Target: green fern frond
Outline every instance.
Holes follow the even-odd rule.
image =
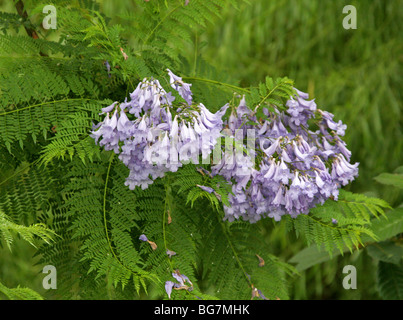
[[[68,215],[72,217],[71,229],[74,230],[72,238],[82,239],[81,251],[83,256],[81,260],[89,262],[89,272],[95,271],[96,278],[108,276],[114,285],[120,284],[124,288],[132,278],[136,286],[137,294],[140,289],[140,284],[144,285],[144,280],[153,281],[159,280],[152,272],[144,271],[142,267],[144,263],[138,251],[138,247],[132,238],[132,232],[138,229],[137,219],[142,215],[136,215],[136,207],[130,207],[125,204],[121,204],[120,200],[125,202],[135,195],[124,185],[124,177],[122,173],[122,164],[117,165],[118,169],[112,168],[114,163],[113,157],[109,157],[106,170],[104,162],[97,161],[91,164],[80,164],[73,160],[74,170],[70,171],[68,175],[70,181],[65,190],[68,195]],[[121,223],[123,218],[128,224]]]
[[[228,224],[223,222],[216,212],[203,210],[200,214],[203,218],[200,229],[202,240],[198,243],[201,275],[202,283],[205,282],[214,287],[214,294],[222,299],[252,299],[252,291],[256,288],[262,292],[267,299],[288,299],[286,280],[286,274],[296,274],[295,270],[288,264],[281,262],[269,253],[270,249],[267,244],[262,241],[262,230],[263,224],[259,223],[252,225],[247,222],[238,221]],[[259,263],[258,255],[263,258],[265,262],[263,266]]]
[[[10,150],[10,146],[16,139],[23,146],[27,137],[32,136],[34,143],[41,134],[45,137],[49,136],[52,127],[58,126],[64,118],[75,111],[86,102],[99,97],[99,86],[90,74],[96,70],[100,71],[103,64],[84,59],[76,59],[76,55],[70,56],[72,47],[49,41],[20,36],[16,37],[0,35],[0,100],[1,104],[0,111],[0,139]]]
[[[195,202],[200,198],[205,198],[209,200],[212,206],[218,210],[222,207],[222,203],[228,206],[229,205],[228,198],[229,194],[232,193],[231,186],[223,177],[217,175],[213,177],[208,171],[206,166],[198,165],[188,164],[180,169],[180,175],[175,176],[175,180],[172,185],[174,187],[178,187],[178,194],[184,193],[187,194],[186,203],[190,203],[192,207]],[[210,193],[200,188],[200,186],[204,186],[212,188],[214,191]]]
[[[47,212],[48,208],[48,201],[53,195],[55,181],[53,177],[53,168],[48,168],[30,167],[23,163],[22,168],[17,168],[14,176],[11,176],[8,180],[4,180],[0,185],[0,208],[11,218],[15,221],[30,224],[36,222],[38,215]]]
[[[43,300],[43,298],[40,294],[33,290],[29,288],[23,288],[19,286],[16,288],[9,288],[4,285],[0,282],[0,292],[4,294],[8,299],[13,300]]]
[[[294,229],[297,235],[303,234],[308,246],[315,243],[319,248],[323,246],[331,255],[336,248],[343,254],[346,247],[351,251],[355,247],[363,246],[362,237],[369,237],[376,240],[376,236],[370,228],[370,221],[371,217],[377,217],[384,214],[384,210],[390,206],[384,201],[380,199],[367,197],[360,194],[354,194],[341,189],[338,202],[330,199],[323,204],[312,209],[308,215],[300,215],[295,219],[290,218],[286,220],[288,225]]]
[[[284,109],[285,102],[292,96],[294,95],[293,81],[287,78],[288,77],[274,79],[270,77],[266,77],[265,83],[259,83],[258,87],[251,87],[250,92],[246,96],[246,100],[249,106],[258,110],[261,106],[266,105],[271,111],[270,106],[274,105],[280,110]],[[261,114],[262,112],[258,113]]]
[[[29,242],[32,246],[37,247],[35,243],[36,238],[39,238],[49,244],[54,239],[55,235],[54,231],[50,230],[46,225],[42,223],[38,223],[27,226],[21,225],[14,223],[0,208],[0,235],[2,236],[2,240],[6,243],[7,247],[11,250],[11,245],[13,241],[13,234],[16,234],[22,237],[25,241]]]
[[[78,157],[84,162],[87,160],[91,161],[95,156],[99,157],[99,147],[96,146],[94,139],[89,136],[94,121],[100,120],[98,113],[99,108],[100,108],[104,105],[112,104],[110,100],[100,101],[96,103],[85,104],[84,106],[79,108],[81,111],[68,116],[55,129],[56,133],[55,136],[49,139],[50,143],[43,148],[41,152],[40,164],[47,164],[54,159],[63,159],[68,156],[71,160],[74,155]]]

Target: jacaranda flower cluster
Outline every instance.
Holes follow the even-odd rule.
[[[144,79],[130,95],[130,100],[119,104],[115,102],[101,111],[106,114],[105,120],[95,127],[91,135],[100,146],[104,146],[105,150],[112,150],[119,155],[119,159],[130,169],[130,173],[125,183],[131,190],[138,186],[145,190],[156,178],[163,177],[166,172],[176,172],[183,164],[196,161],[199,155],[206,159],[211,152],[221,134],[223,122],[222,117],[226,110],[227,106],[215,114],[211,113],[203,104],[192,105],[192,95],[190,91],[190,85],[185,83],[168,69],[172,86],[186,102],[175,110],[176,115],[172,117],[174,96],[163,89],[158,80],[150,80]],[[133,120],[129,119],[128,114],[133,116]]]
[[[267,216],[279,221],[283,215],[295,216],[308,213],[311,208],[331,197],[337,201],[339,188],[352,181],[358,174],[358,163],[350,164],[351,153],[342,139],[347,128],[341,121],[335,122],[333,114],[318,109],[314,100],[309,100],[308,94],[296,90],[284,106],[267,108],[260,105],[253,110],[247,106],[245,98],[241,96],[236,108],[227,104],[215,113],[210,112],[202,103],[194,104],[190,86],[168,69],[169,83],[184,101],[173,104],[175,98],[171,92],[166,92],[157,79],[144,79],[123,103],[115,102],[101,111],[106,115],[103,121],[93,128],[91,135],[106,150],[113,150],[130,171],[125,183],[131,190],[138,186],[144,189],[168,171],[175,172],[182,166],[190,162],[199,163],[200,156],[204,163],[211,164],[211,175],[222,175],[233,187],[228,199],[231,206],[224,205],[225,219],[231,221],[241,218],[253,223]],[[215,190],[210,187],[196,186],[209,193]],[[257,118],[257,108],[262,108],[261,117]],[[211,163],[213,149],[217,160]],[[231,110],[229,116],[225,117],[227,110]],[[224,140],[223,147],[218,143]]]
[[[241,135],[247,129],[254,129],[256,145],[253,162],[250,155],[238,151],[238,157],[234,156],[230,164],[226,164],[225,159],[219,164],[212,167],[213,174],[221,174],[233,183],[232,193],[229,197],[230,206],[224,206],[225,219],[232,221],[241,217],[253,223],[265,216],[280,220],[283,215],[287,214],[295,217],[299,214],[305,214],[318,203],[322,204],[330,197],[337,200],[339,188],[351,181],[358,175],[358,163],[349,164],[351,153],[340,137],[344,135],[346,127],[340,120],[337,124],[333,119],[333,115],[325,111],[319,110],[313,100],[308,100],[308,95],[296,89],[295,94],[286,104],[286,110],[281,112],[276,108],[271,112],[264,108],[265,120],[256,119],[255,112],[246,106],[244,98],[226,122],[228,129],[223,133],[236,137],[237,131],[242,127]],[[315,131],[309,130],[308,120],[319,129]]]

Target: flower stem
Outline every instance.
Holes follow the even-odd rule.
[[[190,81],[194,81],[203,82],[215,85],[222,86],[232,89],[238,92],[250,93],[249,89],[244,88],[236,86],[230,84],[217,81],[209,79],[204,78],[192,77],[182,77],[183,80]]]

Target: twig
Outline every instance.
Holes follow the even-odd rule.
[[[34,39],[39,39],[38,32],[37,34],[36,30],[29,26],[31,26],[30,20],[29,20],[27,11],[25,10],[24,3],[21,1],[23,0],[20,0],[16,2],[15,6],[18,14],[24,21],[28,21],[30,23],[28,24],[24,24],[24,27],[28,35],[29,36]],[[40,52],[38,53],[42,56],[47,56],[49,55],[42,53],[44,52]]]

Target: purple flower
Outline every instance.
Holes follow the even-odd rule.
[[[172,273],[172,276],[180,283],[178,283],[171,281],[166,281],[165,284],[165,289],[168,295],[169,299],[171,298],[172,289],[174,288],[181,289],[185,289],[189,291],[193,290],[193,285],[192,283],[187,276],[180,274],[179,270],[176,270],[176,271]],[[186,286],[184,282],[188,282],[190,285],[190,287]]]
[[[174,282],[170,281],[166,281],[165,284],[165,289],[167,294],[170,300],[171,296],[172,290],[176,285]]]
[[[192,105],[191,85],[184,82],[168,69],[170,84],[189,105],[173,105],[174,97],[162,87],[158,80],[145,78],[117,109],[116,102],[102,109],[103,121],[93,126],[91,137],[106,150],[113,150],[130,171],[125,183],[131,190],[137,187],[145,189],[156,179],[163,177],[167,172],[176,172],[181,166],[190,162],[198,164],[200,158],[210,161],[213,150],[217,151],[209,176],[221,175],[232,187],[232,194],[228,195],[229,206],[224,205],[225,220],[232,221],[240,219],[254,223],[265,217],[280,220],[282,216],[289,215],[294,218],[301,214],[306,214],[319,203],[323,203],[330,197],[337,200],[339,188],[354,180],[358,173],[358,163],[350,164],[351,153],[340,136],[345,134],[346,126],[341,121],[335,122],[333,114],[318,109],[314,100],[308,100],[308,94],[295,89],[295,94],[287,101],[285,110],[263,108],[262,119],[256,119],[257,110],[252,110],[247,106],[245,96],[241,98],[238,107],[232,109],[228,119],[222,120],[230,104],[226,104],[214,114],[204,104]],[[212,187],[196,185],[203,190],[216,195],[220,201],[221,197]],[[182,286],[188,278],[178,273],[174,276]],[[312,131],[307,121],[313,117],[318,131]],[[156,245],[143,235],[139,239],[148,242],[155,251]],[[167,249],[170,258],[174,252]],[[219,144],[224,138],[225,144]],[[204,174],[206,170],[198,170]]]
[[[119,136],[118,132],[116,128],[117,124],[117,111],[116,109],[113,115],[110,119],[109,116],[109,111],[107,114],[103,122],[98,126],[96,131],[93,130],[90,135],[94,139],[97,144],[99,139],[99,146],[104,146],[105,150],[114,150],[115,153],[119,153],[119,146],[118,144],[119,140]]]
[[[261,290],[257,289],[259,290],[257,290],[260,298],[264,300],[270,300],[264,296]]]
[[[104,64],[106,67],[109,79],[111,76],[111,72],[110,74],[111,68],[111,67],[108,61],[104,61]]]
[[[336,134],[340,136],[344,136],[347,126],[345,124],[344,125],[340,119],[337,123],[333,120],[334,116],[333,114],[326,111],[323,111],[318,109],[318,110],[322,117],[322,122],[325,126],[331,130],[336,131]]]
[[[175,97],[171,95],[173,94],[170,92],[167,93],[167,94],[161,97],[161,103],[163,104],[167,104],[171,106],[173,101],[175,100]]]
[[[347,144],[338,137],[336,137],[336,145],[338,149],[338,151],[342,153],[347,160],[348,161],[350,161],[351,153],[351,151],[347,149],[346,145]]]
[[[184,280],[181,275],[175,272],[173,272],[172,275],[179,283],[182,286],[184,286]]]
[[[116,101],[114,102],[109,106],[101,109],[102,111],[102,113],[108,113],[112,111],[117,103],[119,102]]]
[[[190,281],[188,277],[182,274],[177,270],[175,271],[177,272],[173,272],[172,275],[179,283],[181,286],[185,286],[185,282],[188,282],[191,286],[193,285],[191,281]]]
[[[167,69],[170,79],[170,83],[172,88],[176,90],[182,98],[186,100],[186,101],[190,106],[192,103],[192,93],[190,89],[191,85],[182,81],[182,78],[177,76],[169,69]]]
[[[119,133],[119,137],[121,141],[122,141],[129,137],[133,134],[134,125],[133,124],[128,118],[125,112],[122,111],[120,114],[117,124],[117,130]]]
[[[140,234],[139,240],[146,242],[148,241],[148,239],[143,233],[141,236]]]
[[[215,192],[214,191],[214,189],[210,187],[198,185],[196,185],[196,186],[209,193]]]
[[[171,250],[167,249],[166,252],[166,253],[169,257],[170,258],[175,255],[176,255],[176,252],[175,252]]]
[[[308,101],[308,94],[302,92],[296,89],[295,89],[297,94],[293,97],[288,100],[286,105],[288,108],[287,112],[291,117],[290,122],[297,126],[307,126],[307,120],[313,117],[316,109],[316,104],[314,100]]]
[[[277,111],[273,112],[264,111],[267,119],[256,125],[256,153],[262,155],[262,159],[257,168],[253,168],[245,184],[234,169],[238,164],[232,155],[227,156],[220,165],[213,166],[212,173],[223,175],[228,181],[233,183],[233,195],[229,195],[230,207],[224,206],[225,220],[232,221],[241,218],[252,223],[257,221],[266,216],[279,220],[286,214],[295,217],[301,214],[307,214],[311,208],[324,201],[331,196],[337,201],[339,189],[341,185],[350,181],[356,176],[358,164],[352,165],[347,162],[351,154],[343,141],[339,138],[338,134],[343,134],[344,128],[341,122],[335,123],[331,122],[333,118],[332,114],[318,110],[322,120],[319,124],[320,131],[314,132],[308,129],[307,119],[315,117],[316,104],[313,100],[308,101],[308,95],[297,90],[297,94],[287,102],[288,109],[286,113]],[[232,112],[227,124],[230,131],[234,132],[240,126],[246,126],[246,121],[239,121],[236,113]],[[244,117],[251,117],[253,113],[248,112],[249,108],[243,104],[242,108]],[[327,130],[330,125],[334,129],[331,135]],[[329,165],[329,158],[333,164]]]
[[[331,175],[333,179],[334,180],[344,185],[348,184],[348,182],[353,180],[358,174],[358,170],[357,168],[359,164],[359,163],[352,165],[346,161],[346,160],[343,155],[338,155],[338,156],[334,158],[332,165],[332,171]]]
[[[260,147],[263,152],[268,156],[272,156],[277,150],[279,146],[279,143],[281,138],[278,138],[273,142],[265,149],[264,147],[267,142],[271,143],[270,139],[261,139],[260,142]]]

